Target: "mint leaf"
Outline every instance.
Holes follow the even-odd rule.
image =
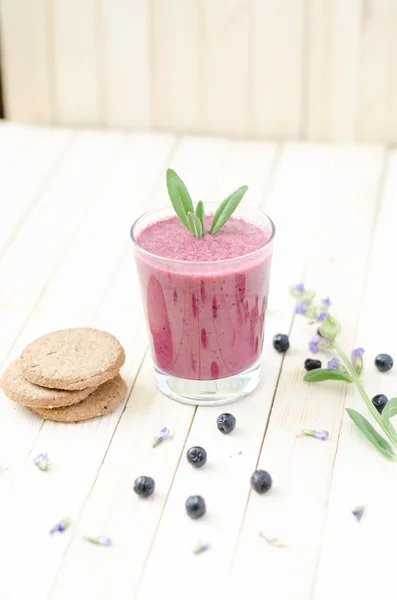
[[[166,174],[167,188],[172,204],[177,215],[186,228],[189,229],[188,220],[187,216],[188,212],[194,213],[193,203],[189,193],[184,183],[173,169],[168,169]]]
[[[245,194],[248,189],[248,186],[242,186],[236,190],[225,199],[220,205],[214,215],[211,226],[210,230],[210,234],[214,234],[218,232],[224,225],[230,217],[235,210]]]
[[[199,201],[196,207],[195,215],[196,213],[196,215],[200,220],[202,228],[202,235],[204,235],[205,231],[204,206],[202,201]]]
[[[305,374],[304,381],[309,382],[319,382],[329,380],[334,380],[343,381],[350,384],[353,380],[350,376],[336,369],[314,369]]]
[[[187,216],[188,220],[189,229],[193,234],[196,238],[201,238],[203,235],[202,227],[200,219],[193,213],[192,212],[188,212]]]
[[[397,458],[387,440],[380,435],[368,421],[365,417],[364,417],[357,411],[353,409],[347,408],[346,411],[356,426],[366,437],[379,452],[388,458]]]

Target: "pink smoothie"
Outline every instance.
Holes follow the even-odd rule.
[[[189,379],[209,380],[223,378],[240,373],[255,363],[259,357],[263,346],[264,323],[270,277],[271,249],[266,244],[272,233],[270,227],[265,229],[239,218],[230,218],[224,227],[215,235],[206,234],[202,239],[195,238],[175,216],[157,221],[144,228],[137,236],[138,249],[136,258],[148,320],[153,358],[157,366],[168,374]],[[209,230],[212,217],[207,215],[205,230]]]

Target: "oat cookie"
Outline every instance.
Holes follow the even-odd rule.
[[[4,392],[10,399],[27,407],[61,407],[70,405],[81,401],[98,388],[96,387],[73,391],[52,389],[39,386],[30,382],[24,377],[20,360],[19,358],[7,367],[2,376],[0,382],[0,386]]]
[[[113,411],[125,399],[127,391],[127,385],[119,374],[114,379],[110,380],[103,384],[93,393],[87,397],[84,401],[67,407],[50,409],[40,408],[31,409],[35,414],[45,419],[62,422],[73,422],[80,421],[107,414]]]
[[[77,328],[62,330],[50,333],[39,338],[27,346],[21,354],[21,362],[24,375],[31,382],[41,386],[69,390],[79,390],[100,385],[116,376],[125,359],[124,350],[116,338],[107,332],[91,328]]]

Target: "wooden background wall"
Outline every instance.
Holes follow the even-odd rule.
[[[397,0],[0,0],[2,64],[5,111],[7,118],[24,122],[156,129],[261,138],[295,138],[317,140],[357,140],[393,143],[397,141]]]

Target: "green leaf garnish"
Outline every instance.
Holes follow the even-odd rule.
[[[196,215],[200,220],[202,228],[202,236],[204,236],[205,230],[204,208],[203,202],[201,201],[199,201],[196,207],[196,211],[195,213]]]
[[[236,190],[225,199],[220,205],[214,215],[210,230],[210,234],[214,234],[218,232],[225,224],[235,210],[245,194],[248,189],[248,186],[242,186]]]
[[[197,239],[203,237],[203,233],[202,226],[201,222],[198,216],[191,212],[188,212],[188,223],[189,229]]]
[[[190,230],[188,223],[188,212],[194,213],[193,203],[189,193],[184,183],[173,169],[168,169],[166,175],[168,193],[175,211],[179,218],[186,228]]]
[[[334,380],[343,381],[350,384],[353,380],[350,376],[336,369],[315,369],[306,373],[304,377],[304,381],[309,382],[319,382],[329,380]]]
[[[396,458],[396,456],[393,452],[392,448],[385,438],[382,437],[374,428],[365,417],[364,417],[357,411],[348,407],[346,411],[354,423],[357,427],[367,438],[378,451],[382,454],[388,458]]]

